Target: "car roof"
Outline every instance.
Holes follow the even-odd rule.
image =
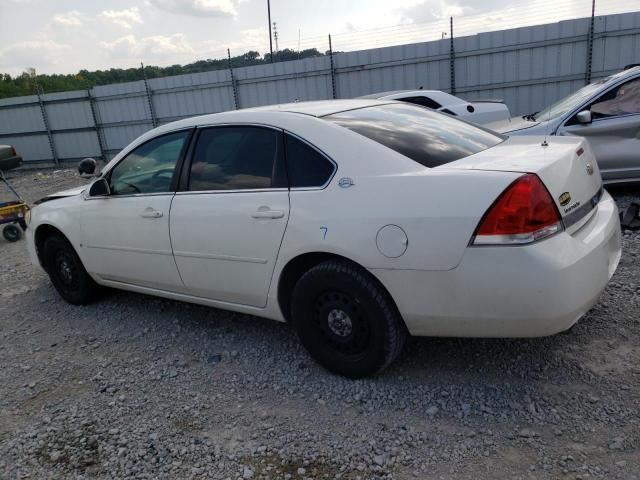
[[[372,99],[356,98],[358,99],[330,100],[324,100],[288,103],[239,110],[239,112],[255,112],[259,111],[270,112],[279,112],[298,113],[317,117],[321,117],[345,111],[379,105],[389,104],[389,101],[383,101]]]
[[[430,95],[446,93],[439,90],[433,90],[415,89],[413,90],[397,90],[374,93],[359,97],[357,98],[364,99],[380,99],[388,96],[405,94],[418,95]]]
[[[384,101],[380,100],[351,99],[349,100],[326,100],[303,102],[298,102],[240,109],[186,118],[163,125],[147,132],[149,137],[179,129],[200,126],[228,123],[249,123],[259,121],[275,121],[279,115],[299,114],[318,118],[336,113],[379,105],[383,105],[396,102],[389,100]]]
[[[601,78],[595,81],[601,81],[602,85],[608,87],[612,83],[613,83],[633,77],[637,76],[640,72],[640,66],[636,66],[622,70],[606,77]]]
[[[385,100],[351,99],[347,100],[326,100],[303,102],[297,102],[249,108],[222,112],[191,117],[186,118],[162,125],[154,129],[147,131],[126,148],[121,151],[114,159],[119,157],[122,153],[156,136],[183,129],[210,125],[235,124],[278,124],[278,120],[293,115],[304,115],[308,117],[318,118],[341,112],[380,105],[384,105],[397,102],[390,100]]]

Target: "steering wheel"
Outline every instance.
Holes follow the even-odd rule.
[[[166,183],[164,181],[160,184],[160,180],[162,176],[168,175],[168,181],[170,182],[174,172],[174,168],[165,168],[157,171],[153,174],[150,181],[151,185],[151,189],[155,191],[159,187],[167,187]]]

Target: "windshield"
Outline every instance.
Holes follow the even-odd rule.
[[[357,109],[341,112],[324,117],[327,120],[331,121],[373,140],[427,167],[436,167],[472,155],[502,142],[506,138],[498,134],[450,116],[416,105],[397,103]]]
[[[610,76],[587,85],[543,110],[533,116],[530,116],[532,120],[543,121],[548,121],[561,116],[574,109],[583,103],[592,96],[601,90],[604,85],[614,78]]]

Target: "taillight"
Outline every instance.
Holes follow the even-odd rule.
[[[11,149],[12,153],[12,156],[16,156],[17,154],[17,153],[14,147],[12,145]]]
[[[485,214],[475,232],[472,245],[528,244],[555,234],[563,229],[560,215],[551,196],[542,182],[536,174],[525,174],[517,179],[502,193]]]

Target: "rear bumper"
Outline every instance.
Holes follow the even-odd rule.
[[[568,329],[595,304],[617,267],[621,254],[621,237],[617,206],[606,191],[600,201],[596,212],[586,224],[573,234],[564,232],[533,245],[510,247],[468,247],[459,266],[449,271],[371,270],[392,294],[412,336],[496,337],[535,337],[551,335]]]

